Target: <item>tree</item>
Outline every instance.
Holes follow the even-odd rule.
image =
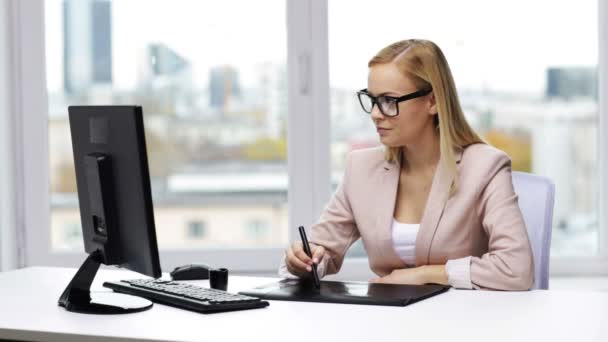
[[[51,191],[58,193],[76,193],[77,191],[75,169],[73,161],[64,159],[60,162],[56,168],[55,173],[55,181],[51,185]]]
[[[287,159],[287,144],[285,138],[282,137],[278,139],[260,138],[251,144],[244,146],[244,152],[245,158],[249,160],[264,161],[282,161]]]
[[[485,138],[488,143],[501,150],[502,150],[510,156],[512,160],[512,169],[515,171],[532,172],[532,148],[530,138],[528,135],[519,133],[511,134],[494,129],[490,129],[485,135]]]

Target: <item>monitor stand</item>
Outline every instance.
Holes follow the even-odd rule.
[[[95,251],[89,255],[66,288],[58,301],[59,306],[65,307],[66,310],[74,312],[94,314],[116,314],[131,313],[143,311],[150,309],[153,305],[151,301],[140,297],[112,292],[91,292],[90,288],[101,263],[100,261],[101,257],[99,251]]]

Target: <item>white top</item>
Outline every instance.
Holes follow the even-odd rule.
[[[402,223],[393,218],[392,227],[391,226],[393,245],[395,251],[408,267],[415,267],[415,247],[417,235],[421,224],[412,224]],[[470,266],[471,256],[463,258],[450,260],[446,264],[446,272],[448,276],[448,284],[456,288],[465,289],[473,289],[470,277]]]
[[[490,291],[466,291],[451,289],[447,292],[406,307],[399,307],[279,301],[273,300],[267,308],[211,314],[202,314],[158,304],[144,312],[120,315],[93,315],[68,312],[57,305],[58,298],[76,271],[72,268],[36,267],[0,273],[0,339],[12,340],[78,342],[85,341],[115,342],[134,341],[246,341],[250,342],[271,341],[310,342],[313,335],[323,341],[393,341],[406,340],[487,342],[532,341],[570,342],[575,341],[608,341],[608,292],[594,291],[581,291],[539,290],[516,292]],[[238,277],[230,269],[228,291],[236,292],[279,280],[275,278]],[[100,286],[104,281],[145,277],[134,272],[100,269],[93,285],[94,290],[111,291]],[[209,281],[188,281],[207,288]]]
[[[409,266],[415,266],[415,248],[416,238],[419,230],[420,224],[414,224],[400,223],[393,217],[392,228],[391,226],[393,244],[395,251],[404,262]]]

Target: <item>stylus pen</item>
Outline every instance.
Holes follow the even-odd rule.
[[[299,226],[299,231],[305,253],[312,259],[312,255],[309,243],[306,236],[305,230],[303,226]],[[320,282],[317,271],[317,266],[314,262],[311,268],[312,270],[312,274],[315,287],[318,289],[320,288]]]

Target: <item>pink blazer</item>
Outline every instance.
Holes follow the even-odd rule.
[[[513,187],[511,175],[511,160],[504,152],[485,144],[473,144],[455,154],[459,184],[458,190],[448,199],[449,190],[453,179],[441,160],[437,167],[416,240],[416,266],[445,264],[449,260],[471,256],[470,275],[473,287],[477,289],[518,290],[529,290],[533,283],[534,268],[532,254],[527,232]],[[391,234],[391,228],[398,186],[400,165],[387,163],[384,158],[384,146],[354,151],[348,156],[343,180],[317,222],[310,230],[310,242],[325,247],[327,251],[323,261],[326,275],[336,273],[340,270],[346,251],[358,238],[362,238],[372,271],[381,277],[388,274],[393,270],[407,267],[394,250]]]

